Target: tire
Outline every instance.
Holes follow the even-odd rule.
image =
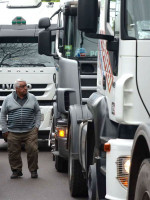
[[[142,163],[139,171],[136,187],[135,193],[135,197],[134,200],[150,200],[150,159],[145,159]]]
[[[96,168],[95,163],[94,165],[90,165],[88,175],[88,199],[91,200],[96,200]]]
[[[83,177],[82,168],[78,160],[74,160],[72,157],[70,150],[71,145],[71,141],[69,137],[69,157],[68,168],[69,184],[70,193],[72,197],[87,197],[87,188],[86,179]]]
[[[68,170],[68,161],[63,158],[59,156],[55,156],[55,167],[58,172],[66,173]]]

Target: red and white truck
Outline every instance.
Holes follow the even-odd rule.
[[[97,85],[97,92],[92,94],[87,102],[87,107],[75,105],[70,107],[69,113],[70,119],[68,138],[69,150],[69,182],[71,194],[73,196],[85,195],[85,191],[88,190],[89,199],[130,200],[150,200],[150,125],[149,121],[150,113],[150,92],[149,88],[150,80],[150,69],[149,65],[150,61],[150,2],[146,0],[142,1],[136,0],[100,0],[100,7],[97,0],[79,0],[78,5],[78,27],[80,31],[85,32],[87,37],[99,39],[98,46]]]

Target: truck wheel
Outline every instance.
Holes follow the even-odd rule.
[[[72,157],[70,150],[71,144],[70,140],[69,142],[69,155],[68,170],[69,180],[69,184],[70,192],[72,197],[87,197],[87,187],[86,180],[84,179],[81,166],[78,160],[74,160]]]
[[[96,200],[96,165],[94,164],[95,165],[90,165],[88,175],[88,199],[91,200]]]
[[[55,156],[55,167],[58,172],[64,172],[64,173],[68,171],[68,161],[63,158],[59,156]]]
[[[150,159],[146,159],[142,162],[138,176],[137,183],[136,185],[135,196],[134,200],[150,200]]]

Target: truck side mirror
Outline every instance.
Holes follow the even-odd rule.
[[[39,21],[38,26],[39,28],[43,28],[48,29],[46,28],[50,27],[51,23],[50,25],[50,19],[46,17],[47,18],[41,18]]]
[[[78,3],[78,29],[83,32],[88,33],[96,33],[97,31],[98,14],[98,0],[79,0]]]
[[[38,53],[42,55],[43,54],[49,56],[51,55],[51,32],[48,28],[47,30],[42,30],[44,31],[39,32],[38,41]]]
[[[39,22],[38,27],[41,28],[45,28],[45,30],[44,30],[40,32],[39,31],[38,42],[38,53],[42,55],[43,54],[49,56],[51,55],[51,30],[49,29],[50,25],[50,21],[49,18],[43,18],[39,20]]]
[[[113,41],[107,41],[107,50],[109,51],[118,52],[119,48],[119,40],[115,40]]]

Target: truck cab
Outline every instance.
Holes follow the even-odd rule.
[[[85,32],[87,37],[98,39],[97,87],[97,92],[92,94],[87,101],[87,108],[88,118],[85,119],[83,114],[79,115],[79,110],[77,113],[75,107],[70,109],[70,116],[72,116],[71,127],[75,127],[69,131],[69,149],[71,149],[69,156],[69,179],[71,195],[75,197],[85,193],[80,192],[75,183],[80,181],[80,189],[87,183],[87,188],[89,199],[132,199],[150,199],[148,182],[149,178],[146,174],[150,168],[149,163],[149,122],[150,112],[148,101],[150,95],[146,86],[149,85],[149,30],[148,26],[149,22],[149,2],[145,1],[117,0],[113,1],[109,0],[101,0],[98,8],[98,0],[79,0],[78,5],[78,27],[80,31]],[[100,13],[99,18],[99,25],[97,27],[98,13]],[[78,138],[74,137],[78,134]],[[145,176],[142,178],[142,173]],[[144,182],[144,188],[142,185]]]
[[[67,141],[68,136],[69,112],[70,105],[82,105],[86,104],[88,98],[92,93],[96,91],[97,69],[97,51],[96,44],[97,46],[97,41],[86,37],[85,34],[78,30],[77,25],[77,13],[78,1],[65,1],[62,5],[60,10],[56,14],[58,17],[58,21],[56,31],[55,51],[50,53],[54,56],[55,61],[55,65],[58,72],[58,81],[56,93],[56,103],[53,104],[53,119],[51,132],[50,137],[51,141],[54,151],[53,153],[55,157],[55,165],[57,170],[62,172],[67,171],[68,152]],[[48,47],[43,50],[45,44],[41,42],[39,45],[39,53],[43,54],[47,54],[46,49],[50,49]],[[49,36],[46,38],[39,35],[41,41],[49,41]],[[52,35],[54,30],[50,26],[50,31]]]
[[[42,55],[38,55],[38,35],[40,30],[38,27],[38,22],[41,17],[46,17],[53,14],[59,7],[59,3],[47,3],[39,0],[23,1],[12,0],[14,1],[4,1],[0,2],[0,11],[1,15],[0,24],[0,107],[4,99],[4,98],[14,90],[13,85],[16,79],[21,79],[26,80],[28,85],[28,90],[35,95],[39,103],[41,110],[42,115],[41,120],[41,125],[39,131],[39,139],[48,139],[51,126],[52,106],[55,99],[55,93],[56,87],[55,78],[57,74],[57,71],[55,67],[53,57],[49,57]],[[54,28],[57,22],[57,18],[53,18],[52,25]]]

